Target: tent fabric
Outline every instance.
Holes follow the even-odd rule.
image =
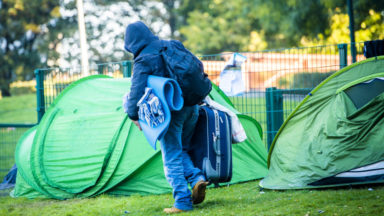
[[[330,177],[359,168],[374,164],[384,160],[384,150],[383,146],[384,134],[384,89],[380,92],[364,87],[368,82],[379,86],[384,73],[384,57],[379,57],[362,61],[349,66],[337,72],[325,80],[308,95],[289,116],[278,132],[272,144],[268,158],[269,171],[267,177],[260,182],[260,186],[271,189],[295,189],[317,187],[325,187],[352,184],[359,184],[377,182],[384,182],[384,176],[378,176],[374,178],[346,179],[339,178],[335,181],[329,181]],[[351,98],[366,97],[368,100],[361,100],[355,104]]]
[[[15,188],[11,195],[18,197],[45,197],[59,199],[67,199],[77,197],[89,197],[104,193],[127,195],[138,193],[143,194],[156,194],[167,193],[172,191],[164,176],[161,152],[152,148],[141,131],[133,124],[124,112],[122,106],[122,96],[130,90],[130,78],[115,79],[102,75],[95,75],[76,81],[65,89],[55,100],[46,112],[39,125],[27,131],[18,142],[15,155],[18,171]],[[267,153],[261,139],[260,126],[255,120],[236,111],[230,103],[229,99],[219,91],[214,89],[210,94],[211,98],[230,109],[236,112],[247,134],[248,140],[233,146],[233,180],[229,183],[235,183],[257,179],[264,177],[267,172]]]

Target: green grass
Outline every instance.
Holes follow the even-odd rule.
[[[28,94],[26,95],[8,97],[0,99],[0,123],[37,123],[36,100],[36,94]]]
[[[280,191],[264,190],[261,194],[257,181],[240,184],[225,187],[208,189],[206,199],[202,204],[195,206],[194,210],[190,212],[179,214],[180,215],[304,215],[381,215],[384,211],[384,185],[373,185],[350,188],[346,188],[319,190],[296,190]],[[171,194],[142,196],[137,195],[131,196],[120,196],[120,197],[104,195],[93,198],[81,199],[74,199],[62,201],[47,199],[37,199],[31,200],[23,198],[14,198],[6,197],[0,198],[0,215],[73,215],[79,216],[92,215],[166,215],[162,212],[163,208],[170,207],[173,203],[173,199]]]

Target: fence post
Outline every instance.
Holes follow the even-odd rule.
[[[98,70],[97,68],[98,72],[98,74],[103,74],[104,72],[104,65],[102,64],[98,64],[97,66]]]
[[[338,44],[339,54],[339,63],[340,69],[341,69],[347,66],[347,54],[348,56],[347,44]]]
[[[37,117],[38,123],[39,123],[43,116],[45,112],[44,90],[44,71],[39,69],[37,69],[33,72],[35,73],[36,83],[37,109]]]
[[[132,72],[132,62],[130,61],[124,61],[123,64],[123,77],[130,77]]]
[[[283,112],[283,97],[282,92],[274,87],[270,88],[266,88],[266,103],[267,125],[267,142],[268,150],[269,150],[273,140],[279,129],[283,123],[284,119]]]
[[[351,0],[347,0],[348,11],[349,19],[349,25],[350,35],[350,39],[351,45],[350,43],[351,49],[352,63],[355,63],[356,61],[356,49],[355,38],[354,21],[353,5],[353,1]]]

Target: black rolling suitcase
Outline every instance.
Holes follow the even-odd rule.
[[[201,106],[199,112],[199,117],[191,143],[193,147],[189,153],[194,164],[194,165],[202,170],[208,181],[215,184],[222,182],[230,182],[232,175],[232,149],[231,145],[232,143],[230,118],[227,114],[221,111],[213,109],[207,106]]]

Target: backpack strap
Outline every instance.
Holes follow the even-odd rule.
[[[168,48],[165,43],[165,41],[162,41],[162,47],[159,52],[159,54],[161,57],[165,66],[166,76],[166,77],[171,78],[172,78],[174,77],[170,75],[173,75],[173,72],[168,63],[167,60],[166,52]]]

